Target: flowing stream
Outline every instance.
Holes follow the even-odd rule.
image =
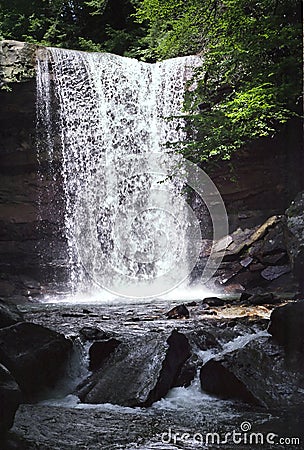
[[[261,449],[259,445],[234,445],[231,440],[224,446],[225,436],[234,430],[238,433],[242,432],[242,424],[252,424],[253,430],[261,432],[265,435],[269,432],[278,432],[278,424],[282,419],[278,414],[271,415],[268,411],[236,401],[226,401],[204,393],[201,389],[198,373],[189,387],[177,387],[170,390],[166,397],[156,402],[150,408],[131,408],[107,403],[101,404],[82,404],[74,393],[77,383],[88,375],[88,347],[92,344],[87,342],[83,348],[77,338],[75,342],[75,351],[66,378],[61,381],[55,390],[49,394],[49,399],[32,405],[23,405],[19,408],[15,421],[14,429],[22,434],[27,440],[36,444],[39,449],[70,450],[74,449],[129,450],[177,450],[235,448],[244,448]],[[145,305],[134,305],[131,313],[123,305],[110,307],[86,305],[92,312],[91,317],[80,318],[72,314],[81,311],[78,305],[43,304],[23,307],[27,312],[27,318],[54,328],[72,336],[82,326],[99,326],[102,317],[102,329],[108,332],[114,332],[123,339],[136,335],[144,337],[157,328],[160,334],[171,329],[176,328],[185,333],[195,331],[195,325],[203,327],[195,320],[173,322],[161,319],[152,321],[130,322],[126,320],[135,313],[159,315],[167,303],[159,302],[150,307],[149,313]],[[207,350],[193,349],[198,361],[198,368],[210,359],[241,348],[251,341],[268,335],[266,331],[254,326],[239,325],[235,329],[219,328],[216,333],[220,346]],[[61,312],[70,312],[72,316],[67,319]],[[206,329],[212,330],[212,325],[205,322]],[[264,443],[263,448],[268,449],[273,448]]]

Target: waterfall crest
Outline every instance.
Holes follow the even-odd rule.
[[[74,291],[86,289],[92,283],[120,295],[132,297],[143,297],[159,295],[172,289],[187,277],[191,263],[198,256],[196,250],[190,249],[188,236],[191,231],[191,217],[183,196],[183,181],[181,176],[172,181],[167,177],[179,161],[179,157],[168,150],[168,145],[183,141],[186,137],[181,116],[185,86],[193,73],[194,67],[200,65],[200,58],[195,56],[177,58],[154,64],[149,64],[132,59],[105,53],[89,53],[53,48],[47,48],[38,63],[37,84],[38,120],[45,126],[45,140],[51,160],[54,156],[53,128],[57,125],[60,141],[62,186],[65,201],[64,222],[65,235],[68,243],[70,282]],[[52,121],[50,109],[52,95],[56,98],[58,110],[56,119]],[[199,241],[199,231],[197,226],[192,232]]]

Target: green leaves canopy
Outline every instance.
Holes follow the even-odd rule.
[[[197,162],[208,160],[212,158],[229,158],[233,152],[249,142],[261,137],[271,136],[290,118],[301,113],[302,63],[302,14],[301,0],[54,0],[2,0],[0,6],[0,38],[24,40],[45,45],[96,51],[107,51],[150,61],[198,53],[202,55],[202,65],[196,72],[195,78],[196,88],[187,92],[185,106],[185,114],[189,139],[187,145],[178,148],[189,158]]]
[[[137,34],[141,35],[141,26],[135,23],[131,16],[135,11],[131,2],[126,0],[6,0],[0,0],[0,39],[13,39],[35,43],[47,46],[53,46],[92,51],[107,51],[122,54],[132,48],[134,38],[137,42]]]
[[[212,157],[228,159],[234,151],[256,138],[272,135],[291,117],[301,113],[302,61],[302,45],[301,4],[300,0],[188,0],[182,1],[162,0],[143,0],[136,15],[140,22],[148,21],[148,32],[145,39],[149,44],[150,55],[160,59],[193,53],[199,53],[203,55],[202,67],[196,73],[196,90],[188,92],[185,109],[188,126],[189,142],[182,150],[185,155],[196,162],[204,161]]]

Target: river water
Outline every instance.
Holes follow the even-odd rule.
[[[220,348],[203,351],[198,349],[194,350],[201,364],[216,354],[222,354],[243,346],[251,340],[266,335],[267,319],[270,313],[264,307],[247,307],[231,306],[214,308],[217,317],[210,317],[197,306],[190,308],[190,320],[166,320],[164,313],[178,302],[159,300],[148,303],[130,302],[126,305],[121,303],[76,305],[64,303],[35,304],[23,307],[26,319],[53,328],[74,338],[75,352],[65,378],[47,398],[36,404],[21,406],[17,413],[13,431],[27,439],[29,449],[71,450],[76,449],[122,449],[141,450],[210,449],[225,448],[229,449],[300,448],[272,443],[279,436],[299,436],[300,417],[291,411],[270,411],[236,401],[225,401],[202,392],[197,375],[189,388],[180,387],[171,389],[166,397],[155,403],[150,408],[131,408],[108,404],[93,405],[81,404],[73,392],[77,384],[88,372],[87,345],[80,345],[79,330],[84,326],[98,327],[103,330],[123,339],[133,336],[142,336],[153,331],[163,332],[172,329],[176,329],[186,334],[203,329],[208,330],[215,335],[220,343]],[[258,438],[250,433],[260,433]]]

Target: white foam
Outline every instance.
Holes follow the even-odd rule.
[[[207,297],[216,296],[222,296],[215,293],[203,286],[190,287],[183,284],[183,285],[172,290],[168,293],[159,297],[148,297],[135,299],[133,298],[115,295],[104,289],[96,289],[89,292],[79,292],[75,294],[57,295],[48,295],[43,298],[43,302],[65,304],[74,304],[111,305],[117,305],[124,304],[128,305],[133,304],[151,304],[160,303],[166,301],[181,303],[194,300],[202,300]]]

